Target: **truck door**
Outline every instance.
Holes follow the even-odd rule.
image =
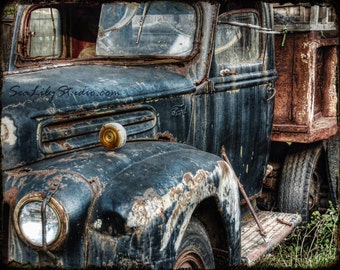
[[[275,70],[271,58],[272,49],[271,34],[265,33],[265,27],[270,27],[265,20],[267,16],[263,16],[264,6],[259,6],[255,3],[232,3],[239,6],[221,6],[215,32],[215,41],[209,81],[209,93],[197,96],[195,108],[199,111],[195,114],[206,118],[198,118],[195,139],[197,145],[207,151],[219,154],[222,145],[226,147],[227,154],[239,178],[251,198],[260,192],[268,158],[273,110],[273,105]]]

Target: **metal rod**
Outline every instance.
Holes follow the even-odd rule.
[[[265,242],[268,242],[267,234],[260,223],[260,222],[254,209],[247,195],[243,186],[236,175],[236,180],[240,191],[246,202],[249,209],[257,224],[259,228],[260,233],[263,237]],[[226,154],[226,152],[224,146],[222,146],[221,150],[221,154],[224,160],[230,165],[232,165],[231,164]]]

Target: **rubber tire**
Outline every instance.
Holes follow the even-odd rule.
[[[176,261],[174,265],[173,269],[214,269],[215,267],[214,258],[212,248],[209,239],[208,235],[202,223],[196,218],[192,217],[184,235],[179,248],[177,252]],[[195,263],[195,261],[190,259],[190,255],[200,259],[200,264]],[[180,261],[185,257],[184,263]]]
[[[338,193],[339,169],[339,157],[340,151],[339,147],[340,141],[340,130],[336,135],[332,137],[327,140],[327,164],[328,162],[327,171],[329,180],[330,192],[331,197],[333,205],[336,207],[338,206]]]
[[[281,212],[296,213],[300,214],[302,218],[302,224],[307,224],[309,221],[310,213],[315,210],[315,207],[310,207],[310,187],[315,183],[312,183],[313,179],[313,175],[316,171],[320,157],[323,151],[323,148],[321,143],[310,145],[294,145],[287,153],[283,166],[278,192],[278,207]],[[322,183],[316,183],[320,185]]]

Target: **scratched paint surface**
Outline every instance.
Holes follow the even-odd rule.
[[[35,12],[27,7],[19,7],[17,15],[25,21],[16,23],[14,39],[13,54],[8,72],[4,76],[2,94],[2,143],[4,187],[4,197],[9,217],[9,259],[20,263],[47,264],[74,268],[89,266],[138,266],[143,265],[161,269],[171,268],[191,216],[197,215],[206,222],[215,250],[219,250],[228,264],[237,264],[240,259],[240,199],[235,179],[236,175],[241,179],[251,197],[259,194],[267,160],[272,116],[273,100],[268,97],[276,74],[273,64],[273,40],[270,34],[267,38],[268,46],[261,48],[263,59],[239,64],[232,72],[220,74],[218,66],[213,62],[215,25],[219,6],[208,2],[193,2],[198,20],[193,49],[189,57],[178,56],[171,58],[128,57],[123,59],[72,59],[61,57],[61,59],[27,58],[27,47],[21,45],[21,38],[29,29],[28,22]],[[52,249],[46,250],[24,244],[13,225],[19,201],[37,193],[46,202],[50,196],[59,201],[69,226],[64,241]],[[97,134],[105,122],[119,122],[127,129],[128,141],[124,147],[110,152],[101,147]],[[62,2],[60,12],[93,11],[93,6]],[[232,165],[220,160],[221,145],[226,147]],[[224,239],[216,239],[215,230],[222,234]],[[74,18],[65,14],[57,19]],[[41,10],[44,15],[49,14],[45,6]],[[266,27],[270,27],[270,20],[266,17]],[[249,3],[252,10],[260,7]],[[64,48],[74,48],[69,43]],[[260,13],[269,7],[264,5]],[[17,55],[18,50],[25,53]],[[215,70],[210,73],[211,65]]]
[[[111,188],[118,188],[109,183],[93,209],[93,218],[90,225],[89,238],[90,248],[89,264],[99,266],[114,264],[118,265],[128,258],[133,258],[134,263],[157,265],[152,263],[159,261],[163,267],[172,267],[161,262],[163,258],[168,258],[170,263],[175,257],[175,251],[179,246],[187,225],[192,214],[200,201],[213,196],[221,208],[225,222],[229,223],[235,235],[239,233],[239,215],[237,203],[239,195],[233,172],[230,166],[221,161],[209,162],[211,169],[200,169],[198,164],[189,166],[193,170],[182,175],[176,170],[183,171],[184,167],[179,164],[174,167],[165,175],[161,171],[148,173],[147,178],[157,179],[154,185],[159,189],[149,188],[143,188],[144,192],[140,191],[138,196],[133,196],[129,207],[118,207],[118,198],[111,199],[112,203],[107,203]],[[118,236],[110,231],[104,220],[109,216],[108,212],[112,205],[117,205],[116,209],[122,211],[120,216],[126,216],[125,229],[130,236]],[[150,161],[142,162],[141,166],[134,166],[131,171],[122,174],[122,181],[128,181],[129,176],[144,170],[140,169],[152,166],[154,157],[150,157]],[[181,153],[181,158],[189,159],[193,157],[189,150]],[[136,185],[144,186],[143,178]],[[98,232],[102,232],[105,237],[98,237]],[[100,251],[103,250],[114,250],[115,257],[112,252]],[[200,159],[200,154],[195,156],[195,160]],[[167,157],[171,157],[171,153],[167,153]],[[161,159],[161,156],[157,155],[157,160]]]

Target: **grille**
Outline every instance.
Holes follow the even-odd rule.
[[[82,114],[70,115],[60,117],[56,117],[52,119],[46,119],[42,121],[38,130],[38,136],[40,136],[40,148],[43,153],[48,154],[52,154],[61,152],[70,151],[81,148],[89,147],[97,145],[99,142],[99,131],[104,124],[111,122],[115,122],[119,123],[125,127],[127,134],[128,140],[144,138],[155,138],[157,119],[155,111],[151,108],[140,108],[142,109],[114,112],[87,112]]]

